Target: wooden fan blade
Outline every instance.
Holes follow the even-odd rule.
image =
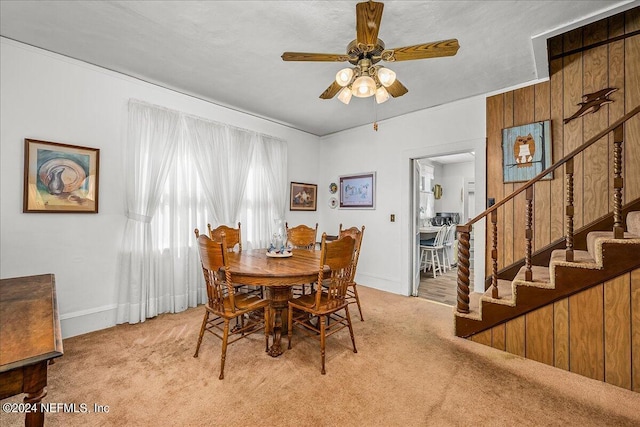
[[[344,62],[349,60],[349,56],[344,54],[336,54],[314,53],[290,52],[284,52],[281,57],[285,61],[310,61],[333,62]]]
[[[336,81],[333,81],[332,83],[320,96],[321,99],[330,99],[334,97],[342,88]]]
[[[357,43],[373,47],[377,44],[379,30],[384,6],[383,3],[369,1],[356,4],[356,37]]]
[[[395,98],[403,95],[407,93],[408,89],[401,83],[396,79],[393,84],[386,88],[389,94]]]
[[[458,39],[450,39],[446,40],[428,43],[385,50],[381,55],[383,60],[388,61],[400,61],[422,59],[449,56],[454,56],[457,52],[459,48]]]

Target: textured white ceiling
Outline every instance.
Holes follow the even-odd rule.
[[[344,53],[348,43],[355,38],[355,1],[19,1],[1,0],[0,5],[0,35],[132,76],[318,135],[324,135],[391,117],[484,93],[488,93],[543,77],[547,69],[544,43],[539,43],[535,53],[532,39],[546,40],[546,33],[552,35],[638,5],[640,1],[581,0],[531,1],[386,1],[379,36],[389,49],[457,37],[461,47],[456,56],[385,64],[397,72],[398,78],[409,90],[408,94],[379,105],[371,98],[355,99],[347,106],[336,100],[320,100],[319,96],[328,86],[343,63],[285,62],[279,57],[284,51]]]

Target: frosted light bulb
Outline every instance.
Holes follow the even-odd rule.
[[[375,97],[377,103],[380,104],[387,101],[389,98],[389,94],[386,89],[382,86],[376,90]]]
[[[352,94],[351,89],[347,88],[349,87],[344,87],[340,92],[338,95],[338,99],[345,104],[349,104],[350,100],[351,100]]]
[[[343,87],[347,86],[351,81],[353,77],[354,73],[352,69],[350,68],[345,68],[341,70],[336,74],[336,79],[335,79],[338,84]]]
[[[387,68],[383,68],[381,67],[377,72],[378,78],[380,82],[383,86],[388,87],[394,83],[396,79],[396,73],[393,71]]]

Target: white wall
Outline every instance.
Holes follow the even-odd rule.
[[[459,212],[462,219],[464,210],[464,198],[461,196],[464,189],[465,178],[469,178],[473,181],[475,166],[474,162],[460,162],[462,163],[443,164],[438,175],[437,174],[434,183],[440,184],[443,190],[441,198],[435,201],[435,206],[436,212]]]
[[[478,176],[476,180],[476,200],[481,204],[484,199],[485,143],[485,97],[481,96],[417,112],[380,122],[377,133],[370,124],[322,138],[320,154],[319,195],[320,218],[325,229],[337,230],[339,224],[366,226],[358,269],[357,281],[363,285],[404,295],[410,295],[411,247],[411,228],[412,214],[410,210],[411,180],[411,159],[446,154],[473,151],[477,152],[475,166]],[[351,210],[331,209],[326,205],[330,195],[327,189],[330,182],[337,182],[339,175],[377,171],[376,210]],[[478,226],[475,243],[484,247],[484,234]],[[476,266],[484,262],[476,250]],[[395,214],[395,222],[390,221],[390,214]]]
[[[320,151],[318,137],[263,119],[219,106],[97,67],[0,37],[0,274],[1,278],[48,273],[55,273],[58,299],[64,337],[112,326],[115,322],[116,290],[116,261],[125,222],[123,194],[123,145],[126,133],[127,101],[132,98],[285,139],[289,146],[288,178],[295,181],[316,182],[319,164],[307,159],[315,159]],[[100,148],[99,214],[62,214],[22,213],[24,138],[28,138]],[[318,213],[296,212],[285,218],[291,222],[316,222]]]

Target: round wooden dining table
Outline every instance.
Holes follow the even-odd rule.
[[[292,256],[284,258],[276,258],[268,257],[266,248],[229,253],[229,267],[234,283],[265,287],[270,306],[275,314],[273,329],[273,342],[268,352],[270,356],[277,357],[283,353],[281,344],[282,330],[282,315],[283,309],[288,308],[288,302],[292,295],[292,286],[312,283],[317,281],[318,277],[320,257],[321,251],[296,249],[292,249]]]

